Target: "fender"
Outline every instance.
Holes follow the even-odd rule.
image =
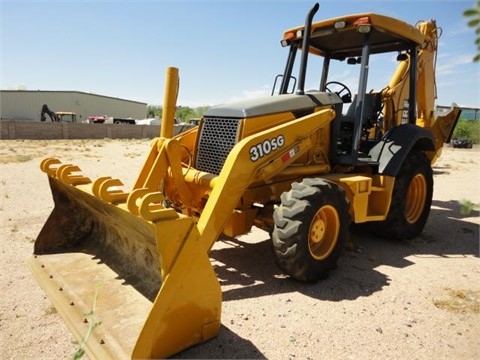
[[[431,151],[435,150],[433,134],[430,131],[412,124],[404,124],[394,128],[385,134],[383,138],[370,150],[369,154],[373,160],[379,161],[379,173],[385,175],[396,176],[408,153],[414,148],[418,150]]]

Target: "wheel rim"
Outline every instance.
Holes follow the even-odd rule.
[[[327,205],[320,208],[316,213],[311,223],[310,227],[308,244],[311,255],[317,260],[322,260],[329,256],[333,249],[337,241],[340,227],[338,214],[335,208],[329,205]]]
[[[405,212],[405,216],[407,221],[412,224],[416,222],[420,217],[424,209],[427,191],[427,185],[426,180],[423,174],[417,174],[412,180],[409,186],[407,194]]]

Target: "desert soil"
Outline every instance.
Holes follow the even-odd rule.
[[[480,359],[480,303],[479,216],[478,207],[467,213],[468,203],[480,204],[480,149],[454,149],[446,146],[441,158],[434,165],[434,194],[430,217],[422,234],[411,241],[396,242],[384,240],[356,231],[351,234],[355,248],[346,252],[329,278],[314,284],[297,283],[282,275],[270,253],[269,235],[259,230],[233,240],[219,240],[210,254],[223,290],[222,328],[217,338],[177,354],[175,358],[337,359]],[[52,156],[77,165],[91,178],[108,175],[122,179],[128,188],[133,183],[149,148],[149,140],[78,140],[62,141],[0,140],[0,227],[1,260],[0,283],[2,294],[0,303],[1,359],[71,359],[78,347],[63,321],[26,266],[24,260],[32,255],[34,241],[54,206],[46,176],[39,168],[40,159]]]

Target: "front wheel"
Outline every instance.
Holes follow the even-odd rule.
[[[281,205],[274,211],[274,228],[272,236],[275,258],[278,265],[286,274],[299,281],[310,282],[316,281],[327,276],[329,270],[335,268],[338,259],[342,253],[349,235],[348,228],[351,220],[348,210],[348,203],[344,191],[334,183],[320,179],[305,179],[300,183],[294,182],[290,191],[281,195]]]
[[[389,213],[384,221],[371,223],[369,228],[377,235],[387,238],[399,240],[410,239],[420,234],[424,227],[428,218],[432,201],[433,191],[433,173],[430,163],[423,153],[416,151],[408,155],[396,176]]]

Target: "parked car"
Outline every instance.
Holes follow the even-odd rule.
[[[146,119],[136,120],[136,124],[139,125],[160,125],[160,119],[158,118],[148,118]]]
[[[454,139],[453,142],[453,147],[456,148],[466,148],[471,149],[473,146],[473,142],[466,138],[460,138],[458,139]]]
[[[99,115],[95,116],[88,116],[87,123],[104,123],[108,118],[108,116],[106,115],[97,116]]]
[[[200,121],[200,118],[192,118],[187,121],[189,124],[198,125],[199,125]]]

